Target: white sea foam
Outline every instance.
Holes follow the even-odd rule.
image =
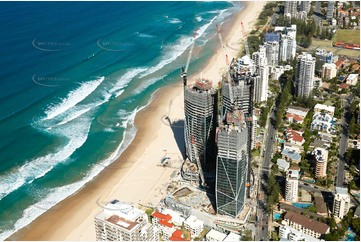
[[[123,92],[123,90],[130,82],[134,77],[147,70],[146,68],[135,68],[129,70],[123,75],[117,81],[114,85],[109,91],[110,93],[115,94],[116,97],[120,96]]]
[[[164,58],[156,65],[148,69],[140,75],[140,79],[155,72],[159,70],[165,66],[171,63],[179,57],[192,43],[193,37],[182,37],[178,42],[172,49],[174,50],[170,52],[167,52]],[[204,25],[197,31],[197,35],[195,39],[197,39],[204,34],[204,33],[207,29],[214,21],[218,16],[215,16],[210,22]]]
[[[137,32],[136,31],[137,36],[143,38],[155,38],[155,36],[148,34]]]
[[[200,16],[197,16],[196,19],[199,23],[200,22],[204,19]]]
[[[57,125],[62,125],[67,123],[75,119],[76,119],[86,113],[90,110],[91,110],[91,107],[86,107],[84,108],[82,107],[79,108],[81,109],[71,113],[64,118],[63,121],[60,122],[56,125],[59,126]]]
[[[136,94],[138,94],[142,92],[150,86],[154,84],[158,81],[164,78],[165,77],[167,76],[165,74],[164,76],[158,77],[153,78],[146,80],[139,85],[134,91],[133,93]]]
[[[6,231],[0,234],[0,241],[4,240],[17,231],[26,226],[42,214],[55,205],[59,202],[70,196],[76,192],[80,189],[87,183],[93,179],[97,175],[107,166],[120,156],[120,155],[129,145],[133,140],[136,133],[136,129],[133,124],[136,113],[141,110],[137,109],[128,117],[129,123],[133,125],[126,130],[126,131],[121,142],[117,148],[109,157],[93,167],[89,173],[81,180],[77,182],[61,187],[55,188],[50,190],[48,195],[43,199],[35,204],[32,205],[23,211],[22,217],[15,223],[14,228]]]
[[[176,18],[168,18],[168,21],[166,22],[173,24],[178,24],[183,22],[179,19],[177,18]]]
[[[99,79],[84,83],[78,88],[72,91],[68,94],[66,98],[62,99],[60,103],[49,106],[47,110],[45,112],[47,116],[44,120],[48,120],[53,118],[65,112],[76,105],[80,102],[82,101],[93,92],[94,92],[104,79],[104,77],[99,78]]]
[[[66,162],[69,157],[80,147],[84,144],[87,139],[90,128],[91,122],[90,117],[88,121],[82,120],[81,122],[71,123],[65,128],[57,127],[47,131],[53,134],[61,136],[68,138],[68,142],[65,146],[58,150],[54,152],[27,162],[22,166],[17,168],[9,173],[0,176],[0,187],[2,188],[2,192],[0,195],[0,200],[26,183],[30,183],[36,179],[42,177],[50,171],[58,164]]]

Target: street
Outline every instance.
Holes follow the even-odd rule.
[[[272,108],[269,118],[270,117],[266,126],[267,132],[265,132],[266,138],[264,145],[264,152],[260,152],[263,156],[262,168],[260,176],[260,179],[265,186],[266,180],[268,178],[270,169],[270,162],[272,158],[273,151],[275,139],[276,130],[272,124],[271,120],[275,120],[275,114]],[[259,218],[257,229],[258,231],[256,235],[256,241],[264,240],[268,240],[268,223],[269,215],[264,211],[264,207],[266,204],[267,199],[267,195],[263,191],[262,186],[259,186],[259,198],[260,202],[258,203],[257,207]],[[268,124],[268,129],[267,127]]]
[[[339,150],[339,160],[337,168],[337,171],[336,186],[341,187],[345,186],[344,185],[344,178],[345,174],[344,170],[345,166],[345,152],[347,151],[348,143],[348,132],[350,119],[348,114],[350,105],[352,101],[352,94],[348,96],[347,95],[346,99],[342,99],[344,112],[343,112],[341,120],[341,136]]]

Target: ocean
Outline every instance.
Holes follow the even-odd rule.
[[[0,63],[0,138],[0,241],[25,226],[59,202],[79,190],[118,157],[131,142],[137,132],[133,124],[136,113],[149,104],[155,91],[162,87],[176,83],[181,84],[180,69],[186,62],[195,31],[195,45],[189,69],[190,74],[194,73],[210,58],[218,43],[216,26],[228,21],[233,14],[244,7],[241,2],[0,2],[0,48],[1,52]]]

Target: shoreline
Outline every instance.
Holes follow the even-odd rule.
[[[166,154],[173,158],[182,157],[181,148],[183,130],[181,126],[170,127],[162,118],[168,115],[172,121],[183,119],[183,89],[178,83],[158,89],[153,95],[153,99],[148,106],[137,113],[134,124],[138,131],[133,140],[116,161],[111,164],[98,174],[95,178],[74,194],[68,197],[33,221],[27,226],[10,236],[7,240],[95,240],[95,234],[93,217],[102,210],[97,204],[102,201],[108,201],[114,198],[136,205],[140,203],[145,204],[151,203],[155,205],[166,194],[159,194],[162,188],[176,168],[164,168],[157,165],[162,157]],[[239,21],[244,23],[247,33],[251,30],[265,2],[244,2],[245,6],[242,10],[234,15],[231,20],[223,24],[221,31],[223,35],[225,45],[231,42],[231,47],[235,46],[242,37]],[[203,77],[217,83],[226,65],[222,47],[218,43],[215,52],[202,67]],[[235,57],[239,51],[235,48],[226,48],[226,52],[230,58]],[[189,79],[191,83],[199,73],[195,73]]]

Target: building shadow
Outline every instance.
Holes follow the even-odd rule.
[[[173,121],[168,118],[168,121],[173,133],[174,138],[176,142],[180,152],[181,152],[183,160],[185,160],[186,156],[185,151],[185,144],[184,129],[184,125],[185,123],[183,119],[175,120]]]

